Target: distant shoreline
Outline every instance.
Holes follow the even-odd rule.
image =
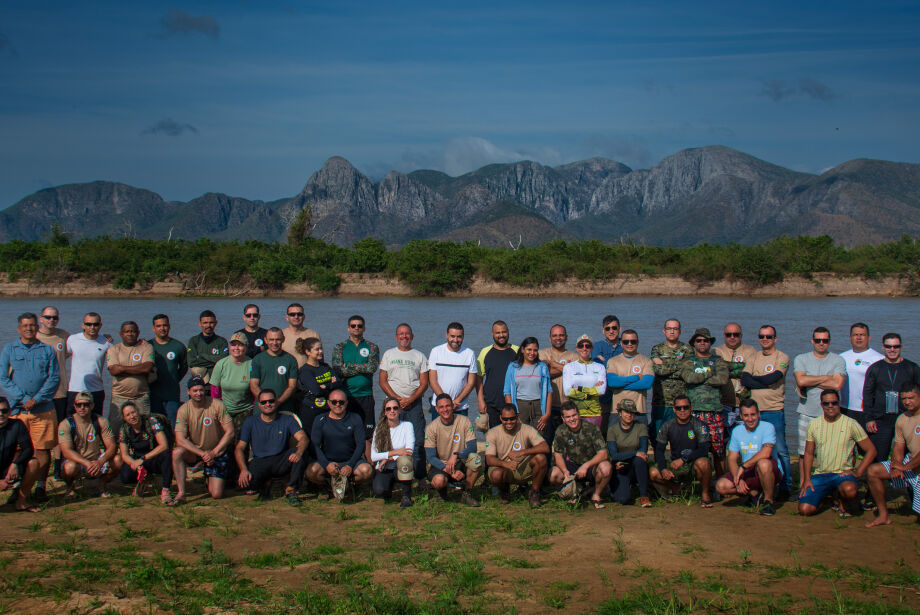
[[[538,287],[525,287],[502,283],[476,276],[468,289],[446,293],[445,297],[544,297],[548,298],[625,296],[794,298],[799,297],[920,297],[920,283],[909,275],[883,276],[872,279],[856,276],[842,276],[830,273],[819,273],[807,278],[803,276],[787,276],[782,282],[760,286],[737,280],[722,280],[711,282],[698,282],[671,275],[620,275],[608,280],[596,281],[569,279]],[[389,278],[382,274],[365,274],[343,273],[337,292],[320,291],[307,284],[290,284],[281,289],[262,289],[251,286],[193,288],[188,281],[157,282],[144,289],[120,289],[88,279],[57,283],[37,284],[27,280],[10,282],[0,277],[0,296],[10,298],[39,296],[85,298],[172,298],[209,296],[230,298],[317,297],[417,297],[409,285],[395,278]]]

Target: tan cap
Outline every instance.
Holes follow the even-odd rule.
[[[576,342],[576,348],[578,343],[585,341],[589,342],[593,347],[593,341],[590,336],[586,335],[588,334],[584,334],[579,337],[578,338]]]
[[[248,346],[248,340],[244,333],[240,332],[235,332],[231,337],[229,341],[231,343],[235,342],[240,343],[245,346]]]
[[[407,455],[401,455],[396,458],[396,470],[397,480],[403,481],[412,480],[414,473],[414,462],[412,457]]]

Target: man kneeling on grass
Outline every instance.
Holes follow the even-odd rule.
[[[510,483],[525,485],[530,482],[529,504],[532,509],[541,506],[540,490],[547,471],[547,459],[550,449],[545,440],[535,428],[520,421],[517,409],[513,404],[505,404],[500,413],[501,424],[490,429],[486,435],[486,465],[490,466],[489,475],[490,480],[498,489],[500,502],[505,505],[510,501],[509,488]]]
[[[476,450],[477,445],[473,426],[466,416],[454,414],[454,401],[446,392],[436,396],[435,410],[439,416],[426,427],[424,445],[427,459],[431,467],[428,474],[431,485],[436,491],[441,500],[446,500],[446,489],[450,481],[464,481],[464,489],[461,496],[461,502],[466,505],[476,507],[481,504],[472,496],[472,489],[482,469],[482,461]]]
[[[709,449],[709,436],[706,428],[701,421],[692,415],[692,406],[689,398],[683,394],[674,398],[673,408],[675,417],[664,423],[657,434],[655,449],[655,457],[656,467],[650,468],[650,480],[666,487],[673,493],[677,492],[683,483],[689,483],[694,476],[700,481],[702,508],[713,508],[709,490],[712,471],[708,455]],[[666,461],[665,448],[670,446],[671,462]]]
[[[270,499],[271,478],[288,477],[284,499],[292,506],[301,506],[297,493],[307,462],[305,456],[308,440],[299,422],[293,415],[277,412],[277,396],[274,390],[266,388],[260,391],[257,401],[260,415],[246,417],[234,452],[240,472],[238,481],[240,488],[250,488],[258,492],[257,499],[264,501]],[[251,446],[252,458],[247,465],[247,446]],[[291,437],[296,441],[296,448],[289,447]]]
[[[365,449],[365,431],[363,414],[355,412],[346,412],[348,400],[344,390],[337,389],[328,394],[327,401],[329,409],[328,413],[318,416],[313,424],[311,436],[317,459],[307,467],[306,475],[309,481],[317,485],[329,484],[334,498],[339,501],[344,500],[349,482],[356,484],[364,482],[371,478],[374,469],[363,457]]]
[[[582,419],[578,407],[572,402],[568,401],[561,404],[562,423],[555,433],[552,449],[555,463],[549,478],[551,484],[562,485],[575,480],[594,484],[591,500],[596,509],[603,509],[602,494],[611,480],[612,466],[609,461],[606,443],[597,426]]]
[[[732,431],[728,448],[728,472],[718,479],[715,490],[723,496],[732,495],[748,496],[747,506],[756,508],[760,506],[760,514],[767,516],[774,516],[774,489],[782,477],[778,462],[773,452],[776,439],[775,427],[771,424],[761,420],[757,402],[752,399],[744,399],[740,405],[740,417],[743,424],[736,426]]]
[[[105,487],[119,473],[122,462],[115,439],[108,422],[104,417],[92,414],[94,402],[91,394],[85,391],[76,394],[74,398],[74,414],[58,426],[58,437],[62,454],[65,461],[62,467],[62,475],[67,486],[66,498],[71,499],[75,498],[74,482],[81,473],[86,477],[99,479],[99,487],[96,495],[100,497],[112,497]]]
[[[864,474],[876,456],[876,449],[863,428],[854,420],[841,414],[838,391],[826,390],[819,394],[823,415],[812,420],[807,427],[806,445],[801,468],[801,489],[798,511],[802,516],[814,515],[825,496],[834,493],[834,503],[832,507],[840,517],[850,517],[849,505],[857,496],[858,478]],[[854,472],[854,447],[857,443],[866,454]]]
[[[177,486],[177,496],[167,505],[176,506],[184,501],[186,494],[186,465],[203,461],[208,491],[212,498],[219,499],[223,497],[224,486],[230,471],[230,447],[235,436],[232,418],[221,401],[207,396],[204,379],[199,376],[193,376],[187,381],[189,400],[179,408],[175,429],[175,447],[172,455],[174,475]]]

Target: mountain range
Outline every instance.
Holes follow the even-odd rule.
[[[375,237],[393,246],[418,238],[473,240],[485,245],[534,244],[553,239],[600,239],[682,247],[704,242],[757,244],[781,235],[829,235],[844,246],[895,240],[904,234],[920,235],[920,165],[865,159],[850,160],[818,175],[792,171],[727,147],[709,146],[678,151],[649,169],[634,170],[618,162],[598,157],[551,168],[531,161],[489,165],[456,178],[434,170],[420,170],[405,174],[393,171],[376,183],[342,157],[331,157],[294,197],[265,202],[209,193],[187,202],[166,201],[154,192],[110,181],[63,185],[38,191],[0,213],[0,241],[43,239],[55,223],[73,238],[103,235],[161,239],[186,238],[284,240],[289,225],[305,205],[312,208],[312,235],[344,246],[364,237]]]

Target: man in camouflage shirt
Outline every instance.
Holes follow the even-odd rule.
[[[596,508],[603,508],[602,495],[612,476],[612,467],[608,459],[606,443],[597,426],[582,419],[574,402],[567,401],[561,405],[562,424],[556,432],[552,447],[555,464],[549,478],[550,484],[559,485],[572,479],[595,484],[591,499]]]
[[[725,417],[722,412],[721,395],[721,388],[729,382],[729,365],[721,358],[711,352],[711,346],[715,339],[707,328],[697,328],[689,341],[694,351],[689,357],[685,357],[680,365],[680,375],[687,386],[687,395],[692,403],[694,416],[700,420],[709,432],[711,449],[716,476],[721,476],[724,470],[725,443]]]
[[[651,435],[656,434],[663,423],[674,417],[673,404],[675,398],[686,393],[685,383],[680,376],[680,364],[684,357],[690,356],[693,352],[692,347],[679,341],[681,330],[680,320],[670,319],[665,322],[663,330],[665,341],[656,345],[652,348],[650,356],[653,363],[654,378],[653,389]]]

